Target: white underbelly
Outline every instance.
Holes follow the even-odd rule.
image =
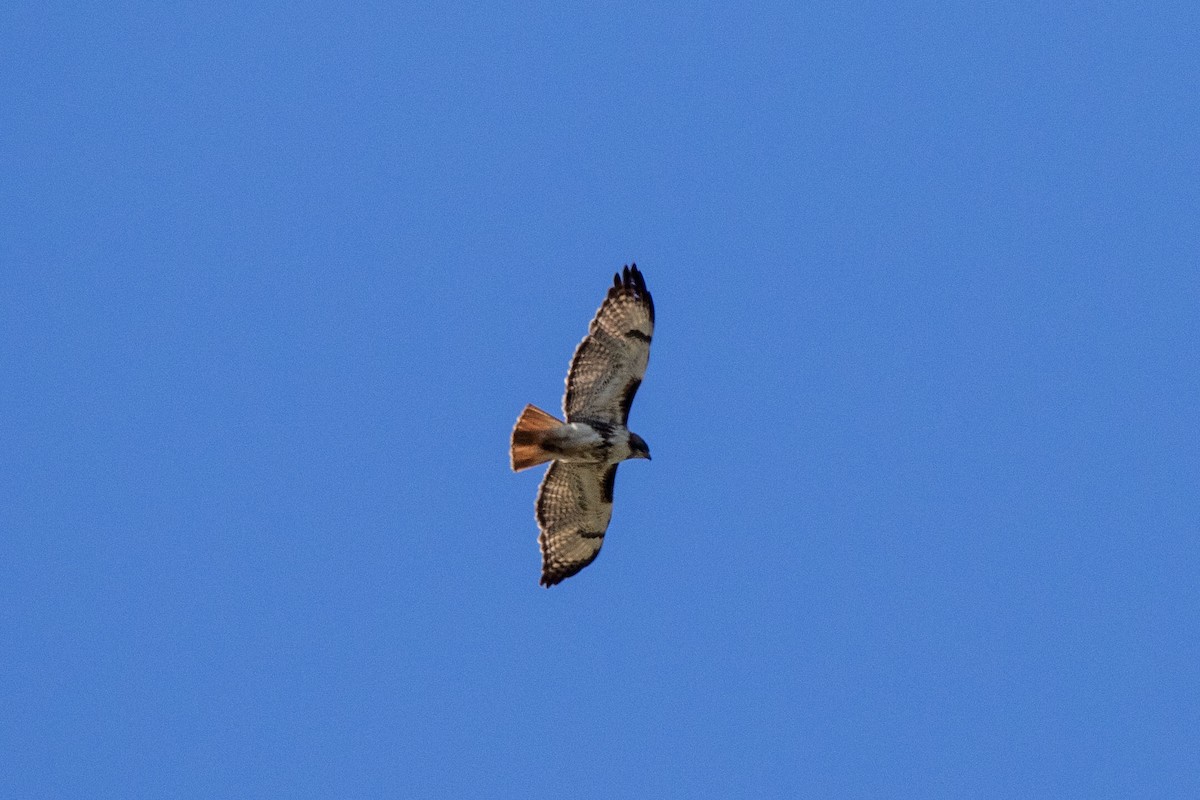
[[[616,452],[623,443],[628,450],[627,442],[608,441],[596,430],[585,423],[568,423],[548,434],[542,443],[543,448],[554,454],[555,460],[567,462],[594,463],[617,460],[621,457]]]

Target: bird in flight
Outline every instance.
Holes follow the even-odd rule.
[[[611,517],[616,468],[622,460],[651,457],[645,441],[626,427],[631,406],[646,369],[654,325],[654,305],[643,276],[633,263],[614,276],[614,283],[590,324],[588,333],[576,349],[567,376],[563,407],[566,423],[532,405],[527,405],[516,422],[511,439],[511,469],[519,471],[548,461],[552,462],[540,486],[535,506],[542,560],[541,585],[549,587],[579,572],[598,556]]]

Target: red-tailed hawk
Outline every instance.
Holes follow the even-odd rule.
[[[633,458],[651,458],[645,440],[627,429],[628,413],[647,366],[654,324],[654,306],[643,277],[634,263],[614,277],[614,284],[589,326],[589,332],[575,351],[567,377],[563,407],[566,423],[531,405],[526,405],[513,430],[511,445],[512,468],[515,472],[552,460],[540,487],[536,505],[542,561],[541,585],[552,586],[582,570],[598,556],[611,516],[615,475],[619,462]]]

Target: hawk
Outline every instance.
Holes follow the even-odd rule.
[[[566,423],[532,405],[527,405],[517,421],[511,439],[511,469],[519,471],[548,461],[552,462],[540,486],[535,506],[542,560],[541,585],[549,587],[579,572],[598,556],[611,516],[616,468],[622,460],[651,457],[645,441],[626,427],[630,408],[647,366],[654,324],[654,305],[643,276],[633,263],[614,276],[614,283],[590,324],[589,331],[575,351],[566,380],[563,404]]]

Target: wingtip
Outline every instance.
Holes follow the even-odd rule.
[[[614,287],[630,290],[636,290],[645,291],[645,279],[637,266],[636,262],[631,262],[630,264],[623,266],[622,271],[614,276]]]
[[[651,321],[654,322],[654,312],[653,299],[648,289],[643,275],[638,268],[635,261],[622,267],[622,271],[614,274],[613,286],[608,290],[608,298],[613,299],[627,293],[640,300],[644,301],[648,308]]]
[[[631,275],[636,289],[640,292],[647,295],[649,294],[646,285],[644,277],[635,264],[631,264]]]
[[[623,288],[644,300],[648,307],[652,323],[654,318],[653,298],[647,287],[644,276],[638,268],[636,262],[632,262],[623,268],[624,276]]]

